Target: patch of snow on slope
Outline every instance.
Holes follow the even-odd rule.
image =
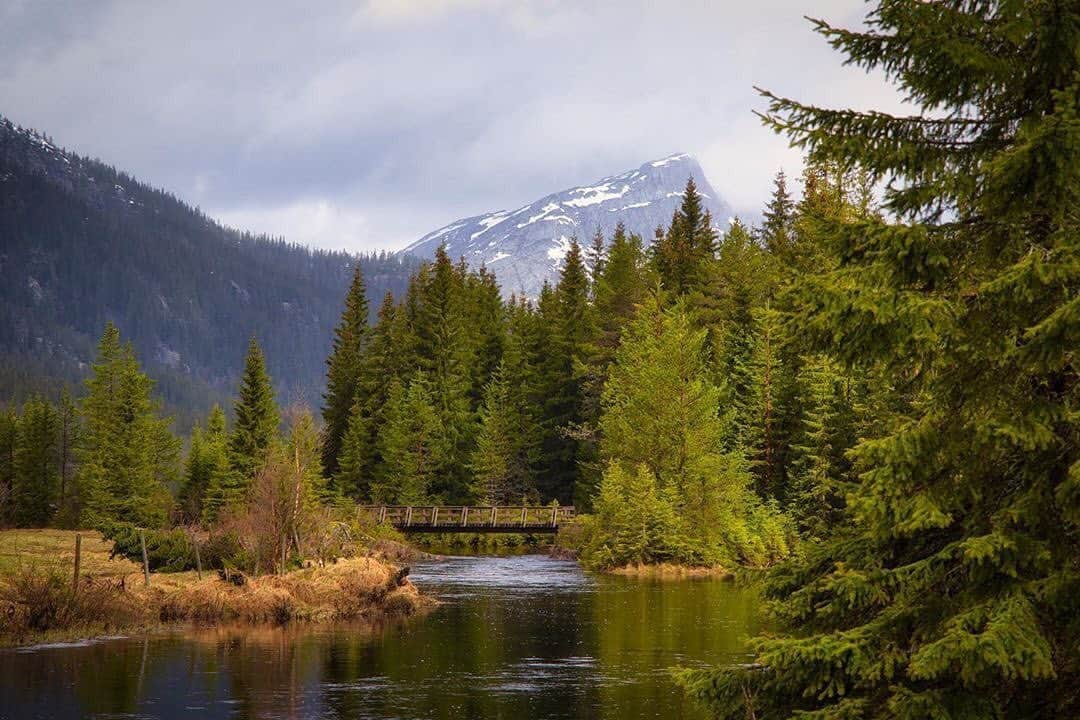
[[[494,255],[494,256],[487,260],[488,263],[494,263],[506,258],[510,257],[510,254],[506,252],[500,251]]]
[[[524,222],[517,225],[519,229],[524,227],[543,218],[552,211],[561,209],[561,206],[557,203],[550,203],[544,207],[539,214],[534,215]]]
[[[641,202],[633,203],[617,208],[609,208],[607,212],[619,212],[630,209],[645,207],[651,205],[651,201],[645,201]]]
[[[567,236],[563,235],[553,241],[555,244],[547,250],[547,257],[556,265],[560,264],[570,248],[570,241]]]
[[[587,194],[587,197],[576,198],[566,201],[565,204],[574,207],[583,207],[600,203],[621,197],[631,190],[629,185],[624,185],[620,191],[616,192],[611,192],[610,185],[607,184],[596,187],[578,189],[573,192],[580,194]]]
[[[506,211],[502,211],[486,217],[479,220],[479,224],[483,226],[483,229],[472,234],[470,239],[474,239],[507,219],[511,215]]]

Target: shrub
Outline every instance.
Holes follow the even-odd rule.
[[[40,632],[84,626],[123,624],[142,618],[143,610],[135,599],[107,580],[84,578],[77,593],[73,593],[70,579],[57,573],[45,573],[29,568],[13,574],[4,585],[0,585],[0,603],[7,606],[8,611],[0,615],[0,634],[18,636],[31,632]]]
[[[152,529],[144,530],[148,562],[150,570],[156,572],[178,572],[194,569],[196,565],[195,553],[189,533],[180,527],[168,530]],[[101,525],[100,530],[105,538],[113,541],[113,547],[110,558],[120,555],[142,565],[142,553],[139,528],[132,523],[120,522],[108,522]]]

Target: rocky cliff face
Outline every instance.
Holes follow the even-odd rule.
[[[639,234],[647,244],[652,241],[656,227],[667,227],[680,202],[688,178],[692,176],[717,227],[726,227],[733,210],[710,186],[697,161],[689,154],[679,154],[644,164],[637,168],[587,185],[554,193],[514,210],[504,210],[459,220],[426,235],[402,251],[422,257],[432,257],[439,246],[444,243],[451,258],[464,257],[472,267],[484,264],[497,275],[505,296],[514,293],[536,298],[545,280],[555,281],[572,236],[586,245],[598,228],[609,238],[617,222],[623,222],[628,231]]]

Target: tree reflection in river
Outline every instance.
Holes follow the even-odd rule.
[[[0,718],[108,716],[234,718],[574,718],[699,717],[699,710],[685,701],[670,679],[671,666],[742,660],[741,639],[754,631],[754,593],[720,580],[653,582],[584,574],[575,564],[529,556],[512,558],[455,558],[414,568],[415,582],[444,603],[428,616],[385,628],[340,627],[229,628],[20,651],[0,651]]]

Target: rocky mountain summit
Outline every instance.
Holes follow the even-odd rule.
[[[623,222],[629,232],[639,234],[648,245],[658,227],[666,228],[679,204],[688,178],[693,177],[703,201],[718,227],[726,227],[733,211],[710,185],[697,161],[690,155],[684,153],[645,163],[638,168],[585,185],[550,194],[515,210],[502,210],[459,220],[426,235],[402,252],[432,258],[438,246],[445,244],[451,258],[464,257],[472,267],[484,264],[496,274],[505,295],[513,293],[536,298],[545,280],[555,281],[571,239],[575,236],[585,245],[599,228],[608,238],[617,222]]]

